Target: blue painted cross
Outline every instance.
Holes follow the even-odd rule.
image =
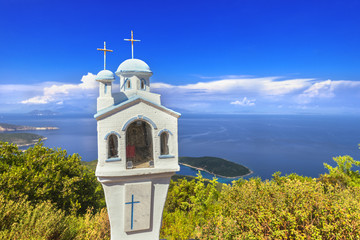
[[[131,204],[131,229],[133,229],[133,219],[134,205],[136,203],[140,203],[140,201],[135,201],[134,203],[134,196],[132,193],[132,198],[131,202],[124,203],[127,204]]]

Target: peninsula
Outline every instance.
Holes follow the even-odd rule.
[[[29,133],[0,133],[0,141],[5,142],[16,144],[20,147],[24,146],[28,146],[33,145],[40,139],[41,140],[45,140],[47,139],[43,136],[37,134]]]
[[[179,164],[193,168],[202,171],[204,171],[222,178],[236,178],[246,176],[252,174],[252,171],[248,168],[244,166],[221,158],[205,156],[206,157],[179,157]]]
[[[38,130],[56,130],[59,128],[57,127],[35,127],[29,126],[17,125],[4,123],[0,123],[0,132],[11,131],[21,131]]]

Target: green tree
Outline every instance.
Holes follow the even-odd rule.
[[[171,181],[168,193],[166,204],[164,209],[161,236],[162,238],[171,239],[185,239],[194,238],[196,234],[204,224],[214,218],[218,206],[217,201],[220,193],[217,189],[217,185],[218,183],[216,178],[205,185],[205,180],[199,172],[198,177],[191,181],[187,181],[186,179],[180,179],[176,182]]]
[[[321,179],[322,182],[327,183],[336,184],[340,185],[344,187],[349,186],[360,186],[360,175],[358,170],[355,171],[351,169],[355,166],[359,167],[360,165],[360,161],[356,161],[351,157],[347,155],[343,156],[339,156],[332,159],[337,163],[337,167],[333,167],[326,163],[324,163],[325,168],[329,170],[329,174],[321,175],[320,179]]]
[[[19,150],[16,145],[0,142],[0,194],[7,199],[16,200],[24,197],[29,201],[34,204],[49,200],[53,203],[60,209],[64,210],[68,213],[72,211],[79,213],[85,213],[89,207],[93,208],[97,210],[104,206],[104,201],[103,192],[100,185],[97,181],[94,173],[81,164],[81,159],[78,154],[68,155],[66,151],[59,148],[55,150],[43,146],[43,143],[39,142],[34,146],[24,151]]]

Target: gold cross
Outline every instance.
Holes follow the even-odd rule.
[[[123,39],[126,41],[131,41],[132,53],[132,59],[134,59],[134,53],[133,46],[133,42],[137,41],[141,41],[139,40],[137,40],[133,39],[133,32],[131,29],[131,39]]]
[[[106,49],[106,43],[104,40],[104,49],[102,49],[98,48],[97,50],[105,52],[104,53],[104,71],[106,68],[106,52],[113,52],[113,50],[110,50]]]

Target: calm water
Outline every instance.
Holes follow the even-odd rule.
[[[253,176],[259,176],[264,179],[270,178],[274,172],[279,171],[285,174],[294,172],[305,176],[316,177],[326,171],[323,166],[324,161],[333,164],[332,157],[347,154],[359,159],[360,152],[357,145],[360,141],[360,116],[333,116],[293,115],[284,116],[276,115],[183,115],[179,120],[179,156],[212,156],[224,158],[234,162],[242,164],[254,171]],[[89,116],[68,116],[40,117],[20,115],[0,115],[0,122],[34,126],[55,126],[60,128],[59,130],[45,131],[30,131],[44,136],[48,138],[43,144],[48,147],[65,149],[70,153],[79,153],[84,161],[90,161],[97,158],[96,120]],[[196,171],[182,166],[180,174],[196,175]]]

